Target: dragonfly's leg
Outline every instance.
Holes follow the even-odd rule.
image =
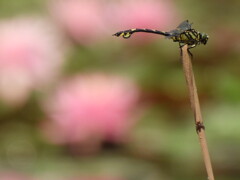
[[[189,55],[190,55],[192,59],[193,55],[192,53],[191,53],[189,49],[191,48],[189,48],[187,50]]]
[[[182,57],[182,48],[185,44],[180,42],[179,41],[180,54]]]
[[[192,45],[187,49],[190,49],[196,47],[196,44],[194,44]]]
[[[190,48],[189,46],[187,50],[191,57],[193,57],[193,55],[190,51],[190,49],[195,47],[197,45],[195,44],[191,45]]]
[[[179,48],[181,48],[186,44],[184,43],[179,42]]]

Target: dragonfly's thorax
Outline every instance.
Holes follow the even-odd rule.
[[[177,35],[170,37],[174,42],[184,43],[185,44],[192,45],[196,45],[201,43],[206,44],[207,41],[205,37],[205,41],[202,41],[203,37],[203,34],[202,34],[198,32],[193,29],[188,29],[190,30],[187,30]]]

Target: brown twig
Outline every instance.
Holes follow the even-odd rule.
[[[209,180],[214,180],[213,169],[212,171],[212,166],[208,149],[205,133],[205,129],[203,123],[200,106],[198,97],[197,88],[195,83],[194,72],[193,74],[191,59],[188,50],[188,45],[184,45],[181,49],[182,59],[183,68],[188,89],[190,98],[191,107],[194,113],[195,122],[196,126],[196,130],[198,135],[202,151],[204,161],[208,177]]]

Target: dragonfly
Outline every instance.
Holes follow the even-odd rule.
[[[186,20],[181,23],[174,29],[167,32],[163,31],[156,30],[152,29],[138,29],[140,28],[126,30],[117,32],[118,33],[113,34],[113,36],[122,37],[126,39],[130,38],[132,34],[139,32],[150,33],[161,35],[173,40],[173,42],[178,42],[180,48],[187,44],[188,46],[188,50],[197,46],[198,45],[202,44],[206,45],[208,41],[209,37],[206,33],[202,33],[197,31],[191,27],[193,25],[187,20]],[[189,52],[191,55],[190,51]]]

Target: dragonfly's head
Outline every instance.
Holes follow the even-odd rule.
[[[206,45],[207,41],[208,41],[209,37],[206,33],[201,33],[200,36],[201,34],[200,40],[202,44]]]

